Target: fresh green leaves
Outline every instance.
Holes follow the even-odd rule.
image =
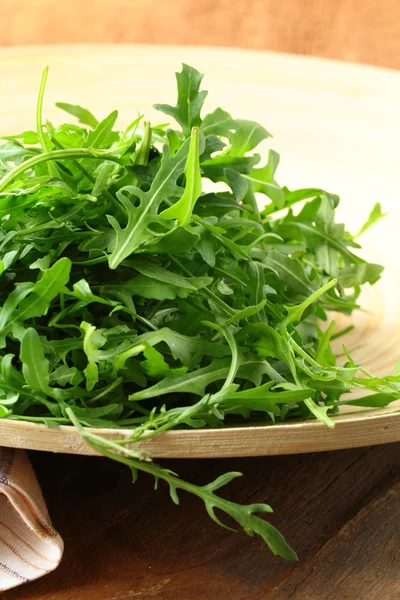
[[[379,280],[384,268],[380,265],[369,263],[361,263],[363,264],[351,265],[341,268],[338,279],[341,285],[345,288],[353,288],[368,282],[368,283],[373,284]]]
[[[373,225],[386,215],[386,214],[382,212],[381,204],[380,203],[376,203],[371,212],[368,218],[355,237],[359,237],[361,235],[366,231]]]
[[[265,257],[263,262],[266,268],[272,271],[278,277],[280,282],[284,283],[291,292],[301,294],[305,296],[311,295],[317,287],[315,282],[310,280],[307,272],[304,267],[298,259],[286,256],[286,255],[276,250],[271,250]]]
[[[274,179],[276,170],[279,164],[279,155],[274,151],[270,149],[267,164],[261,168],[253,168],[249,175],[245,175],[244,178],[252,183],[253,192],[263,193],[270,198],[278,209],[284,208],[285,202],[285,197],[284,192]]]
[[[160,167],[151,185],[149,191],[145,192],[138,188],[133,186],[123,188],[116,194],[127,219],[127,224],[125,228],[121,227],[117,219],[112,215],[106,215],[115,232],[115,236],[111,244],[111,252],[109,260],[110,269],[116,269],[121,262],[143,245],[154,240],[158,236],[150,230],[150,225],[159,224],[162,220],[158,215],[158,209],[162,203],[169,200],[179,194],[180,190],[177,184],[177,179],[184,172],[189,146],[187,141],[179,150],[175,156],[171,157],[166,147]],[[169,230],[164,226],[162,233],[166,234]]]
[[[200,112],[207,94],[207,91],[199,91],[203,76],[195,69],[183,63],[181,72],[176,74],[178,93],[177,105],[175,107],[167,104],[156,104],[155,108],[174,118],[181,127],[185,137],[188,137],[192,128],[201,124]]]
[[[37,282],[33,285],[29,282],[17,284],[14,291],[11,292],[4,304],[0,316],[0,331],[10,326],[17,322],[21,322],[34,317],[41,317],[48,311],[51,301],[61,292],[68,281],[71,267],[71,262],[67,257],[63,257],[50,268],[44,271],[43,275],[38,278]]]
[[[78,105],[73,105],[68,103],[58,102],[57,101],[56,106],[61,109],[73,116],[77,118],[80,123],[87,125],[94,129],[98,126],[98,121],[90,111]]]
[[[270,136],[267,130],[259,124],[255,122],[241,119],[233,119],[231,115],[218,107],[214,112],[206,116],[203,121],[201,127],[203,134],[207,136],[214,135],[226,138],[230,143],[230,156],[242,157],[248,152],[252,150],[265,139]]]
[[[104,346],[106,339],[102,333],[96,329],[96,327],[86,322],[81,322],[81,328],[84,333],[83,346],[83,350],[87,358],[87,365],[83,372],[86,378],[86,386],[89,391],[93,389],[96,384],[99,380],[98,362],[103,358],[105,359],[106,355],[103,350],[100,349]]]
[[[47,395],[51,395],[49,384],[49,361],[45,358],[43,348],[41,344],[39,336],[36,330],[32,328],[28,328],[22,337],[21,344],[20,358],[22,363],[22,371],[27,385],[33,390],[37,390]]]
[[[339,198],[316,187],[290,191],[276,181],[279,154],[270,149],[267,161],[254,152],[270,135],[261,124],[237,118],[219,108],[201,118],[206,92],[199,90],[203,75],[185,64],[177,75],[178,97],[176,105],[156,105],[177,122],[181,129],[152,125],[138,115],[123,132],[116,129],[117,110],[99,122],[87,108],[59,102],[59,107],[79,120],[80,125],[67,123],[56,128],[42,117],[46,69],[42,77],[36,112],[37,130],[6,137],[0,149],[0,416],[49,424],[72,423],[95,449],[137,471],[145,472],[168,483],[173,501],[179,503],[178,490],[185,490],[201,498],[211,518],[219,523],[215,510],[230,517],[248,533],[260,535],[274,553],[292,560],[296,556],[276,529],[258,515],[272,511],[267,504],[241,506],[220,497],[215,492],[240,474],[227,473],[208,485],[196,486],[152,463],[150,456],[125,448],[125,442],[137,442],[174,428],[224,427],[256,421],[281,423],[296,419],[316,418],[325,426],[334,427],[333,415],[343,403],[385,407],[400,396],[400,369],[385,377],[374,377],[355,363],[345,349],[347,363],[338,366],[329,342],[338,335],[333,321],[322,331],[318,318],[326,321],[330,310],[351,314],[363,285],[378,281],[383,267],[362,260],[355,238],[334,217]],[[91,427],[130,428],[131,434],[127,441],[108,441],[92,433]],[[360,400],[341,399],[353,387],[369,392]],[[377,203],[359,235],[383,215]],[[266,207],[258,209],[257,199],[266,198]],[[291,211],[301,201],[301,210]]]
[[[166,219],[176,219],[179,226],[185,226],[189,223],[195,204],[201,193],[202,187],[199,159],[199,132],[198,128],[193,128],[187,160],[184,173],[186,178],[185,190],[182,196],[177,202],[167,209],[162,212],[161,216]]]

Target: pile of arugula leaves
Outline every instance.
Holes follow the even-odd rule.
[[[346,364],[337,365],[329,342],[340,335],[333,322],[321,328],[330,310],[348,314],[356,308],[361,285],[378,281],[383,267],[368,263],[353,252],[360,247],[342,225],[334,222],[338,196],[314,188],[291,191],[274,179],[280,156],[271,149],[265,164],[254,149],[271,134],[255,122],[235,118],[220,108],[201,118],[206,92],[200,90],[202,74],[185,64],[177,75],[178,97],[176,106],[159,105],[155,107],[175,119],[180,128],[151,125],[138,116],[123,132],[115,130],[117,111],[99,122],[91,112],[79,106],[60,103],[59,107],[80,121],[55,127],[41,116],[47,70],[43,73],[36,113],[36,130],[5,137],[0,149],[0,305],[0,417],[56,425],[73,423],[90,445],[104,455],[128,465],[136,477],[141,470],[169,483],[172,500],[178,504],[178,489],[200,496],[210,516],[219,523],[215,508],[230,516],[249,534],[261,535],[274,553],[289,559],[297,558],[278,531],[256,514],[272,511],[266,503],[242,506],[222,498],[215,492],[241,473],[227,473],[204,487],[182,481],[177,474],[154,464],[147,454],[127,448],[127,443],[146,439],[173,428],[224,427],[246,422],[263,424],[315,417],[331,428],[332,417],[346,401],[340,397],[354,387],[366,389],[366,396],[350,403],[383,407],[399,397],[400,373],[378,379],[355,364],[346,351]],[[107,441],[91,431],[92,427],[127,428],[133,432],[128,440]],[[363,230],[382,216],[379,204],[375,206]]]

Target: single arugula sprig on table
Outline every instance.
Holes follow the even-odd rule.
[[[220,108],[201,118],[206,92],[200,90],[202,74],[185,64],[178,76],[177,106],[155,106],[176,120],[180,128],[153,126],[138,116],[124,131],[115,131],[116,110],[100,122],[89,110],[62,102],[57,105],[80,122],[56,127],[41,117],[47,69],[42,78],[36,114],[36,130],[5,138],[0,150],[0,273],[2,278],[0,324],[0,417],[44,423],[51,427],[69,423],[75,425],[87,443],[99,452],[131,467],[135,479],[141,470],[167,482],[174,502],[179,503],[177,490],[185,490],[201,497],[210,516],[217,522],[216,507],[232,518],[248,533],[260,535],[275,553],[289,559],[297,558],[277,529],[255,514],[272,511],[266,503],[242,506],[222,498],[215,492],[240,474],[231,472],[204,486],[197,486],[154,464],[149,456],[127,446],[173,428],[223,427],[244,421],[263,424],[315,417],[331,428],[343,394],[355,386],[374,393],[350,403],[384,407],[399,396],[400,374],[376,379],[347,356],[347,363],[338,365],[330,347],[330,339],[339,335],[333,322],[323,330],[320,325],[332,310],[348,314],[356,308],[361,285],[378,281],[382,268],[358,257],[356,240],[334,218],[339,197],[316,188],[291,191],[275,181],[279,157],[272,149],[265,164],[254,149],[270,135],[260,124],[235,118]],[[129,428],[129,439],[108,441],[91,431],[92,427]],[[360,233],[383,215],[377,204]]]

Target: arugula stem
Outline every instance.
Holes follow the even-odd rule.
[[[202,322],[209,327],[217,331],[224,336],[227,341],[231,351],[232,357],[231,365],[226,379],[221,389],[221,392],[229,387],[233,382],[235,378],[239,364],[239,360],[238,349],[236,341],[230,327],[226,325],[222,326],[218,324],[207,321]]]
[[[314,359],[298,345],[291,336],[290,342],[296,352],[305,360],[312,366],[323,371],[324,367],[318,362]],[[329,370],[333,371],[339,374],[341,372],[356,372],[360,370],[358,365],[351,367],[338,367],[332,366]]]
[[[37,133],[43,152],[48,153],[49,149],[46,138],[43,132],[42,113],[43,102],[45,87],[47,79],[48,73],[48,67],[46,67],[43,72],[40,84],[38,97],[36,111],[36,121]],[[53,163],[49,163],[49,173],[55,178],[59,177],[58,169]]]
[[[268,232],[261,235],[256,239],[249,244],[248,245],[246,249],[248,252],[256,246],[263,240],[266,238],[272,238],[282,241],[284,240],[275,234],[269,233]]]
[[[261,217],[256,198],[254,192],[250,188],[246,195],[243,202],[251,207],[253,214],[255,217],[257,222],[261,222]],[[247,179],[246,175],[242,176]]]
[[[111,384],[105,387],[100,393],[93,397],[88,400],[88,403],[93,403],[104,397],[114,390],[115,389],[123,382],[123,378],[121,377],[117,377]]]
[[[321,340],[315,357],[317,362],[321,363],[324,358],[324,355],[329,346],[329,344],[333,331],[336,326],[336,321],[332,320],[324,334]]]
[[[328,282],[310,295],[305,301],[298,305],[288,308],[289,315],[284,319],[282,323],[282,327],[285,327],[292,322],[300,319],[306,308],[307,308],[312,304],[320,297],[330,289],[334,287],[337,283],[337,279],[333,279]]]
[[[333,341],[341,337],[354,330],[354,325],[350,325],[331,335],[331,341]]]
[[[151,126],[149,121],[144,121],[144,128],[143,135],[140,147],[136,157],[135,164],[140,165],[146,165],[148,161],[151,146],[152,132]]]
[[[267,522],[255,516],[253,512],[272,512],[271,508],[267,505],[258,504],[246,506],[242,506],[216,495],[214,491],[234,478],[240,476],[242,473],[230,473],[205,486],[197,486],[181,479],[174,473],[152,463],[150,459],[146,459],[144,454],[116,444],[99,436],[92,434],[83,428],[71,409],[67,407],[66,412],[84,440],[95,450],[106,457],[126,465],[134,472],[142,471],[153,476],[157,482],[160,478],[169,484],[172,500],[178,505],[179,499],[175,490],[180,489],[200,498],[204,503],[208,513],[217,523],[226,527],[215,515],[214,509],[217,508],[230,516],[248,532],[254,532],[261,536],[270,547],[274,554],[278,554],[289,560],[297,560],[297,556],[278,531]]]
[[[57,424],[61,424],[70,425],[71,422],[69,418],[57,417],[48,417],[50,416],[42,417],[37,417],[27,416],[19,417],[21,416],[10,414],[7,419],[22,421],[44,424],[48,421],[49,422],[54,422]]]

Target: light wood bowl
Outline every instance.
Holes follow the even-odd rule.
[[[344,340],[355,359],[377,375],[390,373],[400,354],[400,304],[397,298],[400,287],[400,269],[397,264],[400,223],[399,171],[400,157],[400,73],[371,67],[279,54],[238,50],[181,47],[113,46],[58,46],[5,49],[0,50],[1,111],[0,136],[33,128],[36,96],[42,68],[48,63],[50,71],[45,101],[45,114],[51,121],[60,122],[64,117],[53,105],[57,101],[81,104],[102,117],[116,107],[120,108],[121,124],[127,123],[138,110],[159,123],[163,118],[150,107],[156,102],[173,102],[175,95],[174,73],[184,61],[206,73],[205,85],[210,91],[207,102],[209,109],[220,105],[234,115],[259,121],[276,135],[271,146],[282,154],[278,180],[289,187],[319,186],[341,195],[339,213],[352,232],[358,229],[377,200],[390,215],[362,237],[364,257],[385,265],[385,274],[377,285],[364,291],[362,301],[365,311],[354,314],[351,319],[357,328]],[[376,410],[348,410],[336,418],[336,427],[332,430],[315,421],[274,426],[244,427],[215,430],[171,431],[138,445],[156,457],[222,457],[296,453],[337,449],[400,441],[400,405],[388,409]],[[57,452],[92,454],[73,427],[49,429],[45,426],[2,419],[0,423],[0,445]],[[128,436],[129,432],[118,430],[96,430],[109,437]],[[348,321],[341,316],[340,325]]]

